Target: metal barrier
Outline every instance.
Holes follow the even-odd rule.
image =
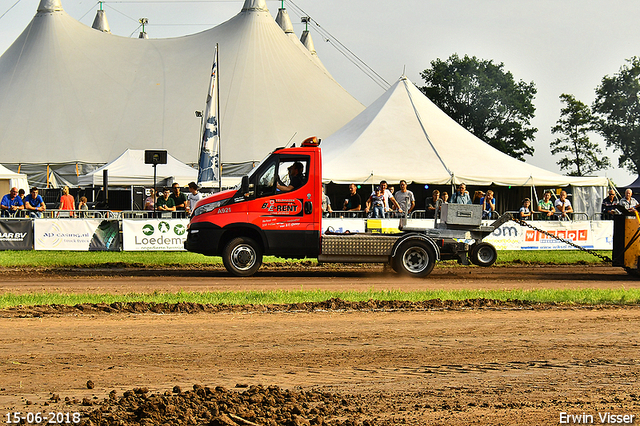
[[[335,210],[331,212],[324,212],[323,216],[329,218],[365,218],[367,217],[365,212],[361,210],[357,211],[345,211]]]

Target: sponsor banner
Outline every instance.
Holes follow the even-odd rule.
[[[366,220],[361,218],[322,218],[322,233],[329,231],[339,233],[365,233]]]
[[[184,251],[184,243],[187,237],[187,231],[188,219],[125,219],[123,222],[123,251]]]
[[[613,237],[613,221],[533,221],[532,225],[550,234],[570,241],[584,248],[603,250],[611,250]],[[522,226],[514,222],[507,222],[497,229],[483,240],[493,245],[499,250],[570,250],[575,248],[529,227]]]
[[[22,220],[18,219],[14,219],[10,220],[0,220],[0,250],[33,250],[33,232],[32,221],[29,219]]]
[[[376,234],[383,234],[400,233],[399,227],[399,223],[400,219],[366,219],[366,227],[367,231]]]
[[[571,241],[584,248],[600,250],[611,250],[613,243],[613,221],[533,221],[532,225],[551,234]],[[552,238],[542,233],[512,221],[504,224],[482,240],[495,246],[497,250],[566,250],[575,248]],[[365,226],[375,233],[396,231],[400,219],[385,219],[376,221],[359,218],[322,218],[322,230],[324,234],[327,230],[340,233],[349,232],[365,232]],[[434,228],[434,219],[407,219],[407,228]],[[493,221],[483,221],[483,225],[490,225]]]
[[[120,251],[119,222],[115,220],[89,219],[36,219],[34,223],[34,250],[61,250],[84,251]]]

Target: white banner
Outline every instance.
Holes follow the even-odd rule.
[[[584,248],[602,250],[611,250],[613,243],[613,221],[535,221],[529,222],[535,227],[551,234],[570,241]],[[537,231],[512,221],[504,224],[482,240],[495,246],[497,250],[562,250],[575,248]],[[346,231],[352,232],[365,232],[366,223],[367,219],[355,218],[322,218],[322,232],[331,231],[342,233]],[[406,227],[415,228],[434,228],[434,219],[409,219]],[[383,219],[382,223],[383,233],[392,233],[389,229],[398,227],[400,219]],[[493,221],[483,221],[483,225],[489,225]]]
[[[125,219],[122,226],[123,232],[123,251],[173,251],[184,250],[184,242],[187,236],[186,232],[188,223],[188,219]]]
[[[34,250],[62,250],[85,251],[119,250],[119,226],[117,221],[98,219],[35,219],[34,224]]]

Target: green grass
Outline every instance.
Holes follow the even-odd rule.
[[[158,266],[203,266],[220,264],[222,260],[218,257],[211,257],[189,252],[81,252],[59,251],[0,251],[0,268],[27,267],[97,267],[101,265],[120,264],[145,267]],[[594,264],[601,263],[600,259],[585,252],[574,250],[569,251],[558,250],[554,251],[499,251],[497,264]],[[288,262],[288,260],[271,257],[265,257],[264,262]],[[612,251],[600,251],[598,252],[610,257]]]
[[[21,295],[10,293],[0,295],[0,308],[17,306],[54,305],[73,305],[86,303],[90,304],[123,302],[172,303],[184,302],[188,303],[237,305],[252,304],[262,305],[269,304],[287,304],[309,302],[320,302],[335,298],[350,301],[387,300],[399,300],[417,302],[436,299],[445,300],[489,299],[504,301],[517,300],[539,303],[579,304],[596,305],[615,305],[636,304],[640,302],[640,289],[597,289],[555,290],[549,289],[527,290],[447,290],[403,292],[399,291],[378,291],[371,289],[363,292],[350,291],[340,292],[319,290],[279,291],[198,292],[155,293],[132,293],[123,295],[103,294],[73,294],[37,293]]]

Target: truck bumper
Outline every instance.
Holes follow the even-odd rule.
[[[195,223],[190,225],[184,246],[187,251],[209,255],[221,255],[219,247],[220,247],[220,239],[223,233],[222,228],[214,224],[202,222],[204,223]]]

